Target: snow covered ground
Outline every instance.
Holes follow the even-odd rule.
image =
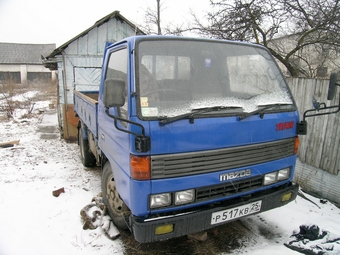
[[[121,239],[112,241],[105,236],[101,229],[89,230],[83,230],[79,211],[92,200],[100,191],[100,170],[84,168],[79,159],[79,150],[77,144],[69,144],[60,139],[57,128],[57,116],[54,110],[48,110],[49,101],[35,104],[35,110],[44,110],[44,114],[28,119],[21,119],[17,117],[13,120],[0,122],[0,142],[15,140],[20,140],[20,144],[7,148],[0,148],[0,255],[72,254],[127,254]],[[295,201],[284,207],[243,219],[242,224],[249,230],[249,234],[240,240],[242,247],[233,251],[233,254],[250,254],[254,255],[279,254],[300,254],[284,246],[284,242],[288,240],[294,229],[298,229],[301,224],[312,223],[339,236],[340,232],[340,209],[329,202],[321,203],[319,199],[306,195],[310,199],[314,201],[317,206],[299,196]],[[52,196],[52,191],[64,187],[65,191],[58,197]],[[148,254],[138,251],[136,246],[136,254]]]

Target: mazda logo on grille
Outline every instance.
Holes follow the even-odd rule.
[[[245,169],[247,170],[242,170],[220,175],[220,180],[221,182],[224,181],[230,180],[238,178],[242,178],[244,177],[251,176],[252,171],[250,170],[252,169]]]

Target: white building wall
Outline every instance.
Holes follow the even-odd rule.
[[[51,79],[54,80],[56,79],[56,73],[55,71],[51,71],[47,68],[46,68],[41,64],[42,65],[34,64],[8,64],[1,64],[0,67],[0,72],[20,72],[21,82],[21,84],[26,85],[28,81],[27,80],[27,74],[31,72],[50,73],[51,73]]]
[[[312,44],[313,45],[306,46],[302,49],[298,51],[292,56],[290,58],[291,63],[297,66],[302,69],[308,74],[307,77],[313,78],[318,77],[318,69],[323,67],[327,68],[327,71],[323,77],[329,77],[330,73],[335,72],[340,72],[340,53],[333,50],[326,51],[322,51],[320,45]],[[291,35],[275,39],[269,42],[268,46],[274,49],[279,52],[284,56],[289,52],[296,47],[299,36],[297,35]],[[279,61],[277,62],[282,71],[285,75],[290,76],[290,74],[285,66]],[[300,76],[305,77],[305,75],[301,73]]]
[[[46,68],[42,65],[26,65],[26,68],[27,72],[52,72],[47,68]]]
[[[26,85],[27,83],[27,66],[25,65],[20,65],[20,72],[21,80],[21,84]]]
[[[2,64],[1,66],[0,64],[0,71],[3,72],[20,72],[23,65],[16,64],[6,65]],[[42,65],[25,65],[26,67],[27,72],[51,72],[50,70],[46,68]]]

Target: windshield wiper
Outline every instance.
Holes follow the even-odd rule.
[[[292,104],[270,104],[268,105],[264,105],[263,107],[251,112],[240,115],[237,119],[240,121],[249,117],[253,115],[259,114],[261,119],[263,118],[265,111],[270,109],[274,109],[280,106],[290,105]]]
[[[160,125],[164,125],[175,121],[183,119],[188,118],[190,119],[190,123],[193,123],[194,117],[195,115],[208,112],[225,110],[226,109],[234,109],[241,108],[243,107],[235,106],[213,106],[215,107],[196,108],[191,110],[193,111],[176,116],[170,117],[164,117],[159,121]]]

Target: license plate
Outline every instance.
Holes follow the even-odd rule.
[[[261,210],[262,200],[254,202],[248,204],[233,208],[225,210],[212,213],[211,221],[211,225],[212,225],[236,219],[241,217],[259,212]]]

